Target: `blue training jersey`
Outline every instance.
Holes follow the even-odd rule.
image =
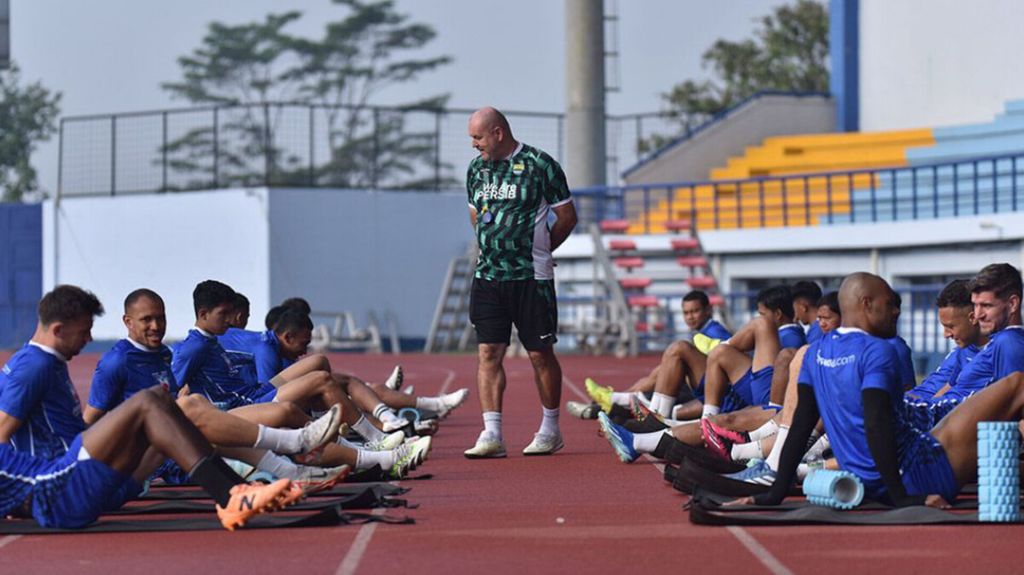
[[[965,348],[956,347],[949,352],[937,369],[930,374],[918,385],[907,394],[917,399],[925,400],[930,399],[946,385],[954,386],[961,373],[973,360],[976,355],[980,352],[980,348],[972,344]]]
[[[903,388],[899,381],[896,350],[889,342],[853,328],[840,328],[829,333],[808,348],[801,367],[798,384],[811,386],[814,391],[817,405],[833,450],[841,469],[852,472],[862,480],[870,491],[876,491],[882,487],[882,480],[870,451],[864,427],[862,392],[866,389],[879,389],[889,393],[893,409],[893,431],[896,437],[898,455],[902,461],[921,432],[912,428],[903,414]]]
[[[66,361],[50,352],[30,343],[23,347],[10,358],[0,373],[0,410],[20,420],[22,424],[10,439],[12,449],[45,459],[53,459],[63,455],[76,436],[85,429],[80,399],[69,377]]]
[[[961,372],[955,383],[948,392],[935,400],[957,399],[962,400],[993,383],[1017,371],[1024,371],[1024,326],[1012,326],[992,334],[988,343]]]
[[[203,395],[221,408],[230,408],[250,404],[261,395],[261,387],[258,383],[245,381],[216,337],[206,335],[195,329],[191,329],[187,337],[175,348],[172,360],[172,370],[177,387],[171,389],[176,392],[180,387],[188,385],[191,392]]]
[[[897,355],[897,367],[900,385],[905,389],[910,389],[914,387],[916,383],[916,375],[913,363],[912,352],[909,346],[903,338],[897,335],[886,340],[893,348]]]
[[[818,322],[813,320],[807,327],[806,332],[806,341],[808,344],[813,343],[817,341],[822,338],[823,333]]]
[[[709,319],[698,331],[700,333],[713,339],[725,340],[733,335],[721,323],[713,319]]]
[[[250,382],[259,382],[252,350],[258,342],[262,334],[258,332],[235,328],[229,328],[225,334],[217,336],[217,340],[225,350],[233,365],[235,365],[243,379]]]
[[[802,327],[796,323],[781,325],[778,329],[778,334],[781,349],[792,348],[797,349],[806,344],[806,335]]]
[[[150,350],[128,339],[122,339],[100,358],[94,373],[88,403],[91,407],[105,411],[110,411],[138,392],[154,386],[160,386],[168,390],[177,388],[171,367],[172,355],[171,350],[164,345],[156,350]]]
[[[221,342],[230,354],[236,353],[242,357],[246,357],[250,363],[251,369],[242,369],[241,373],[247,380],[262,383],[268,382],[287,367],[293,363],[281,356],[279,340],[273,330],[267,330],[263,332],[245,332],[244,336],[234,335],[229,344],[225,344],[222,335]],[[227,331],[244,331],[232,328]]]

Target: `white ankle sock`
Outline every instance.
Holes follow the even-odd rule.
[[[386,471],[394,465],[396,460],[396,455],[395,451],[370,451],[362,449],[357,449],[356,470],[362,470],[367,469],[379,464],[381,468]]]
[[[440,397],[416,397],[416,408],[420,410],[425,410],[435,412],[440,412],[444,410],[444,406]]]
[[[258,426],[258,436],[253,448],[266,449],[281,454],[293,454],[301,452],[302,448],[301,441],[301,430],[273,428],[260,424]]]
[[[613,392],[611,395],[611,400],[612,404],[618,405],[629,408],[631,399],[633,393],[629,392]]]
[[[763,456],[760,440],[741,444],[736,444],[731,447],[731,456],[734,461],[751,460],[749,459],[760,458]]]
[[[353,430],[368,441],[375,441],[385,436],[383,432],[372,425],[364,415],[361,415],[358,421],[351,426]]]
[[[702,411],[702,418],[705,418],[709,416],[718,415],[722,409],[719,406],[707,404],[704,404]]]
[[[502,412],[489,411],[482,414],[484,425],[484,430],[491,435],[495,437],[500,441],[502,440]]]
[[[811,447],[806,451],[805,458],[809,460],[817,459],[821,458],[825,450],[827,450],[830,446],[827,436],[823,435],[817,439]]]
[[[655,391],[652,396],[652,407],[656,413],[664,417],[670,417],[675,402],[675,398]]]
[[[779,461],[781,456],[782,450],[789,433],[790,427],[786,425],[780,425],[776,437],[774,446],[766,459],[766,464],[774,471],[778,471]]]
[[[647,433],[638,433],[633,435],[633,448],[640,453],[652,453],[656,448],[661,439],[666,433],[670,433],[669,429],[660,431]]]
[[[269,451],[267,451],[255,467],[259,470],[268,472],[278,478],[291,478],[296,476],[298,469],[297,465],[287,458]]]
[[[560,408],[550,409],[542,406],[543,414],[542,422],[538,433],[549,435],[555,435],[560,434],[559,421]]]
[[[769,437],[776,434],[780,426],[775,421],[770,419],[770,420],[757,429],[749,433],[750,441],[756,441]]]

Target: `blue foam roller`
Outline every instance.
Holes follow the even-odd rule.
[[[815,470],[804,479],[803,490],[808,499],[812,504],[830,507],[844,510],[853,508],[860,504],[864,496],[864,488],[859,478],[851,473],[845,471],[825,470]]]
[[[398,411],[398,416],[407,420],[415,424],[420,422],[421,416],[420,412],[416,409],[407,407],[402,409]]]
[[[273,483],[277,478],[272,474],[266,471],[261,470],[253,473],[247,478],[249,482],[260,481],[266,483]]]
[[[1019,446],[1020,438],[1017,422],[978,422],[978,442],[979,520],[986,522],[1020,522],[1020,499]]]

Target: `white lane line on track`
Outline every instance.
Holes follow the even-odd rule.
[[[444,395],[447,391],[451,383],[455,380],[456,374],[454,370],[446,370],[448,374],[444,382],[439,391],[438,395]]]
[[[21,538],[21,535],[10,535],[0,539],[0,549],[8,545]]]
[[[793,575],[791,571],[786,567],[748,532],[737,526],[730,526],[726,529],[736,537],[773,575]],[[581,400],[589,402],[590,397],[568,378],[563,375],[563,381]],[[649,455],[643,456],[654,463],[653,467],[658,470],[660,474],[664,474],[664,465],[660,463],[653,457]]]
[[[729,526],[725,528],[736,537],[769,571],[775,575],[793,575],[793,573],[786,567],[769,551],[762,545],[750,534],[741,527],[735,526]]]
[[[363,557],[369,545],[378,524],[377,522],[363,524],[359,531],[349,550],[338,567],[335,573],[337,575],[352,575],[356,572]],[[384,508],[379,508],[372,511],[371,515],[382,515],[384,512]]]

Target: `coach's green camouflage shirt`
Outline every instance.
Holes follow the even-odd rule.
[[[553,263],[551,255],[548,216],[552,207],[560,206],[572,201],[564,172],[555,160],[542,151],[524,144],[520,144],[510,158],[494,162],[486,161],[478,156],[470,164],[466,178],[469,204],[476,212],[476,233],[480,252],[475,277],[491,280],[553,279]]]

